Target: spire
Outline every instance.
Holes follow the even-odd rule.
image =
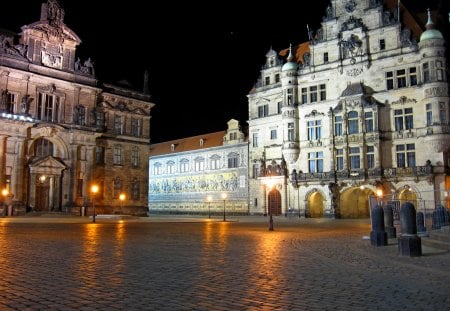
[[[149,78],[149,74],[148,70],[145,70],[144,75],[143,92],[144,94],[148,95],[149,93],[149,81],[148,83]]]
[[[432,20],[431,13],[430,9],[428,7],[427,12],[428,16],[428,20],[426,26],[427,31],[429,29],[435,29],[434,24]]]
[[[292,62],[294,58],[292,54],[292,45],[290,42],[289,51],[289,56],[288,54],[287,60],[288,62]]]

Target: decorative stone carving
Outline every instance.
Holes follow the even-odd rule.
[[[353,68],[349,70],[346,71],[348,72],[346,72],[348,76],[355,77],[363,73],[363,68]]]
[[[44,127],[40,129],[40,132],[41,136],[46,137],[50,137],[54,135],[54,128],[50,127]]]

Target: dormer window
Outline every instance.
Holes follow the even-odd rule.
[[[200,139],[199,143],[200,147],[203,147],[204,143],[204,139],[202,139],[204,138]]]
[[[175,151],[175,144],[171,144],[171,150],[172,152]]]

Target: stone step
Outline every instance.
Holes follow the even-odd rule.
[[[448,251],[450,251],[450,242],[441,241],[430,237],[422,237],[421,240],[422,245]]]
[[[438,240],[444,242],[446,242],[450,244],[450,234],[440,231],[433,231],[429,232],[429,237],[434,240]]]

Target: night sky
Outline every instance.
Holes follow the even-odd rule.
[[[246,11],[227,2],[201,6],[192,2],[177,4],[169,2],[155,6],[146,1],[125,1],[120,4],[110,1],[107,8],[94,1],[80,0],[72,1],[60,1],[65,11],[65,24],[79,36],[82,42],[78,49],[78,55],[82,60],[91,57],[95,64],[96,74],[102,81],[110,83],[126,80],[136,89],[142,90],[144,71],[148,70],[151,99],[156,105],[152,112],[151,131],[152,143],[218,131],[225,130],[227,121],[232,118],[239,120],[242,126],[247,126],[248,112],[247,94],[257,79],[267,51],[271,46],[277,51],[288,47],[289,43],[296,44],[307,40],[307,23],[313,31],[318,28],[329,0],[316,0],[308,4],[316,6],[313,11],[300,6],[304,1],[295,1],[291,6],[284,3],[269,7],[260,7],[254,11]],[[39,20],[42,0],[16,0],[1,4],[0,28],[18,32],[21,26]],[[402,2],[423,10],[428,6],[435,9],[440,2],[449,0],[430,0],[426,1],[411,0]],[[242,31],[226,31],[221,28],[229,28],[242,23],[248,28]]]

